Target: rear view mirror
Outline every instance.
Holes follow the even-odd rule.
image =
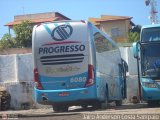
[[[139,52],[138,46],[138,42],[134,42],[132,45],[132,48],[131,48],[134,58],[138,58],[138,50]]]

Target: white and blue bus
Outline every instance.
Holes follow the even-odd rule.
[[[53,106],[53,111],[68,111],[69,106],[78,105],[85,107],[91,105],[94,107],[99,107],[107,105],[108,102],[112,101],[116,101],[116,105],[121,105],[124,98],[126,98],[126,72],[127,66],[124,60],[122,60],[119,49],[114,41],[88,21],[60,21],[59,22],[47,23],[40,24],[35,26],[33,30],[32,43],[32,47],[34,63],[34,78],[35,86],[34,90],[35,94],[35,99],[38,103],[43,104],[48,104]]]

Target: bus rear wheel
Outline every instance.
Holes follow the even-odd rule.
[[[65,105],[52,105],[54,112],[68,112],[68,110],[69,106]]]
[[[122,100],[116,100],[115,102],[116,106],[121,106],[122,104]]]
[[[96,102],[92,105],[94,109],[107,109],[108,107],[108,100],[102,102],[98,101]]]
[[[84,104],[80,106],[84,109],[85,109],[89,106],[86,104]]]
[[[148,106],[153,107],[154,107],[158,106],[159,102],[159,101],[154,100],[150,100],[146,103],[148,103]]]

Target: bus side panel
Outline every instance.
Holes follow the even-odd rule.
[[[103,55],[98,53],[96,54],[97,58],[97,71],[99,74],[99,84],[100,88],[104,88],[102,89],[106,91],[103,91],[103,95],[107,94],[108,99],[111,100],[118,100],[122,99],[122,94],[121,90],[122,86],[121,81],[122,81],[120,76],[119,75],[119,67],[118,65],[120,61],[119,58],[121,57],[117,54],[119,54],[118,49],[117,50],[111,51],[108,52]],[[102,97],[100,97],[102,93],[102,90],[100,89],[98,89],[98,95],[101,99]],[[104,99],[105,97],[105,96],[103,97]]]
[[[96,46],[95,42],[96,38],[95,37],[96,33],[100,33],[102,36],[106,37],[109,43],[113,45],[116,43],[110,39],[103,34],[101,34],[103,33],[96,28],[96,27],[91,24],[88,25],[90,25],[92,29],[91,34],[93,45],[91,46],[95,46],[92,49],[92,53],[95,53],[91,56],[93,56],[93,62],[96,69],[96,81],[97,91],[96,89],[97,95],[97,99],[101,101],[103,101],[107,98],[110,100],[117,100],[122,99],[121,86],[122,82],[119,69],[119,64],[121,64],[121,59],[120,52],[118,48],[118,46],[115,50],[111,50],[104,53],[100,53],[96,52]]]
[[[104,74],[100,74],[100,72],[95,73],[97,74],[96,79],[96,85],[98,86],[97,89],[97,99],[101,101],[103,101],[107,99],[107,88],[106,90],[107,86],[107,83],[106,78]]]

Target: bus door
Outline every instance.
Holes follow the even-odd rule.
[[[126,62],[126,60],[125,62],[122,58],[122,79],[123,83],[121,84],[123,84],[122,88],[123,86],[122,90],[122,94],[123,98],[126,98],[127,96],[127,91],[126,78],[126,74],[128,71],[128,66]]]

